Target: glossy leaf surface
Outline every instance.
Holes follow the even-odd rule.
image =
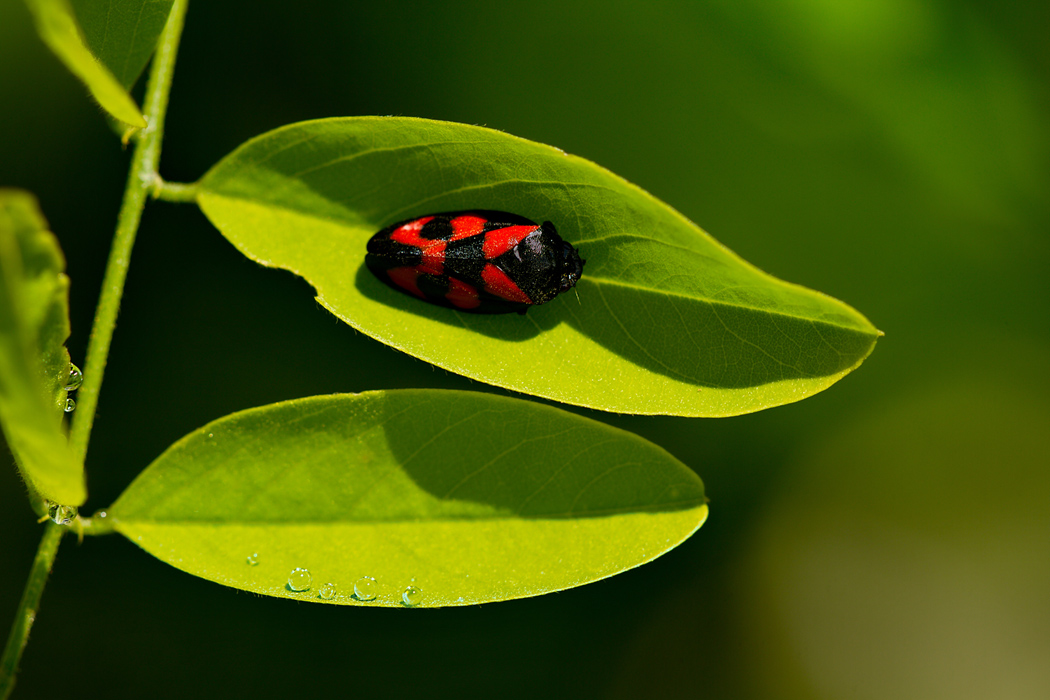
[[[106,65],[98,60],[87,46],[83,32],[77,23],[72,7],[67,0],[25,0],[34,17],[38,32],[42,40],[58,57],[67,68],[82,81],[101,106],[115,118],[129,125],[141,128],[146,126],[145,119],[125,88]]]
[[[64,343],[69,334],[68,305],[68,279],[63,272],[65,263],[57,242],[40,213],[35,199],[26,192],[0,189],[0,418],[9,447],[23,476],[42,497],[65,505],[80,506],[86,498],[84,472],[69,448],[62,424],[70,366]]]
[[[854,309],[825,295],[775,279],[743,261],[675,211],[642,190],[590,162],[549,147],[483,128],[408,118],[346,118],[299,123],[257,137],[221,161],[202,179],[198,200],[206,215],[243,254],[265,265],[291,270],[313,284],[323,305],[347,323],[382,342],[447,369],[487,383],[572,404],[616,412],[726,417],[795,401],[822,390],[855,368],[872,350],[879,332]],[[552,222],[587,261],[576,299],[570,294],[529,310],[528,315],[479,316],[435,306],[386,287],[363,266],[367,239],[382,227],[407,217],[461,209],[497,209]]]
[[[136,81],[154,50],[165,25],[173,0],[71,0],[72,7],[89,49],[112,73],[119,83],[129,90]]]
[[[420,590],[419,607],[465,605],[537,595],[589,583],[650,561],[683,541],[703,523],[707,513],[702,483],[694,473],[657,446],[621,430],[544,405],[481,393],[428,390],[406,390],[315,397],[275,404],[227,416],[179,440],[144,471],[108,511],[117,530],[160,559],[197,576],[255,593],[318,602],[401,607],[403,590],[412,585]],[[305,567],[313,577],[310,590],[295,593],[287,584],[291,571]],[[366,577],[375,578],[374,602],[353,597],[355,583]],[[335,584],[337,596],[324,602],[319,594],[325,583]]]

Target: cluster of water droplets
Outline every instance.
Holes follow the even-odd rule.
[[[69,369],[69,374],[63,387],[67,394],[63,407],[66,413],[72,412],[76,407],[76,403],[74,399],[68,396],[68,394],[79,389],[83,382],[83,372],[75,365],[70,362]]]
[[[287,590],[294,593],[302,593],[310,591],[313,587],[313,575],[306,567],[297,567],[289,573],[286,584]],[[370,576],[363,576],[354,583],[352,596],[354,600],[362,602],[370,602],[376,600],[378,596],[378,584],[375,578]],[[407,585],[401,593],[401,603],[407,607],[416,607],[423,601],[423,591],[415,585]],[[338,585],[333,582],[327,582],[318,589],[318,596],[323,600],[329,601],[335,599],[339,596]],[[258,552],[253,552],[246,557],[246,565],[254,567],[260,564],[260,556]]]

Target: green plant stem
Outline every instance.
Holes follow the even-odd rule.
[[[19,663],[38,609],[43,590],[57,552],[65,527],[48,522],[38,548],[3,654],[0,658],[0,700],[7,700],[14,686]]]
[[[147,195],[159,180],[157,172],[163,134],[163,127],[177,51],[188,0],[175,0],[154,56],[146,90],[145,113],[148,125],[141,133],[137,141],[87,350],[84,382],[78,393],[78,410],[74,417],[70,433],[70,444],[77,459],[84,461],[106,363],[134,242]],[[19,663],[65,528],[49,522],[45,528],[0,664],[0,700],[6,700],[13,689]],[[100,521],[98,532],[107,530]]]
[[[152,196],[157,199],[173,202],[192,202],[196,200],[197,192],[197,187],[196,183],[191,184],[177,183],[165,181],[158,176],[153,186],[152,192]]]
[[[85,458],[107,360],[134,242],[147,195],[155,184],[163,134],[164,120],[180,36],[188,0],[175,0],[154,56],[146,89],[144,112],[148,125],[140,134],[135,147],[127,183],[87,350],[84,372],[84,382],[78,392],[78,408],[74,415],[70,433],[70,443],[76,457],[81,461]]]
[[[112,534],[116,532],[106,510],[102,510],[90,517],[78,517],[73,527],[80,537],[87,536],[96,536]]]

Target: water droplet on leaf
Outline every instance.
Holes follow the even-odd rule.
[[[69,373],[64,388],[67,391],[73,391],[79,388],[83,382],[83,372],[75,365],[70,362]]]
[[[289,574],[287,585],[289,589],[294,592],[301,592],[309,590],[312,585],[312,575],[306,568],[298,567]]]
[[[355,584],[354,589],[354,597],[361,601],[373,601],[377,596],[377,587],[376,580],[372,577],[361,577]]]
[[[324,600],[331,600],[335,598],[337,594],[337,588],[336,584],[330,582],[324,584],[319,591],[320,598]]]
[[[415,586],[407,586],[403,592],[402,596],[402,600],[405,606],[413,607],[419,604],[422,600],[423,595],[421,590]]]
[[[247,556],[246,561],[249,566],[257,566],[259,563],[259,555],[256,551]]]
[[[76,409],[76,404],[74,399],[67,397],[64,404],[63,408],[64,412],[69,413]]]

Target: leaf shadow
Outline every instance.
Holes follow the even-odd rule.
[[[640,439],[615,438],[607,427],[550,407],[540,407],[517,399],[488,397],[482,401],[475,392],[419,391],[414,395],[428,394],[446,426],[435,432],[421,431],[419,404],[407,410],[398,392],[389,392],[384,399],[382,428],[387,446],[396,464],[419,487],[443,503],[473,502],[501,514],[530,519],[557,519],[607,517],[614,514],[671,512],[696,508],[705,502],[702,482],[691,469],[657,457],[658,447]]]
[[[583,335],[622,358],[649,371],[701,387],[736,389],[752,388],[778,381],[829,377],[854,365],[869,352],[873,339],[868,334],[827,323],[736,306],[703,302],[613,285],[598,284],[584,279],[578,284],[582,307],[567,306],[565,321]]]
[[[734,389],[752,388],[779,381],[817,378],[835,375],[856,363],[870,349],[872,337],[856,331],[792,316],[766,314],[762,324],[755,323],[763,314],[743,307],[682,301],[654,294],[652,300],[641,299],[638,290],[594,283],[584,278],[578,285],[579,301],[567,294],[543,306],[530,308],[526,317],[516,314],[472,314],[434,305],[395,290],[378,280],[362,262],[355,280],[358,291],[371,300],[414,315],[509,342],[526,342],[564,322],[608,351],[648,371],[700,387]]]

